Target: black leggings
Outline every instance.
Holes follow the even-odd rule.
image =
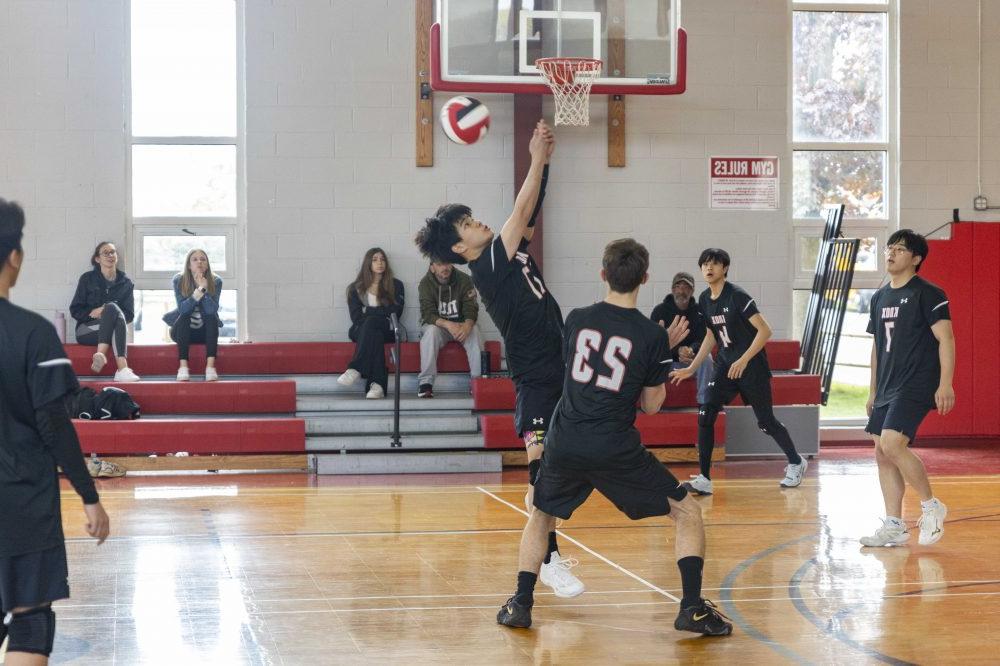
[[[195,329],[191,328],[191,314],[181,315],[170,329],[170,338],[177,343],[179,359],[183,361],[188,361],[190,344],[206,344],[206,357],[213,358],[217,356],[217,351],[219,330],[218,321],[215,315],[202,315],[202,327]]]
[[[358,324],[351,327],[349,334],[350,339],[357,343],[355,353],[348,367],[357,370],[366,380],[365,390],[367,391],[372,383],[379,384],[385,392],[387,388],[388,374],[385,358],[384,343],[395,342],[395,336],[391,329],[388,317],[372,316],[364,319]]]
[[[127,325],[124,314],[117,304],[110,302],[103,306],[104,308],[100,318],[87,323],[80,324],[77,328],[76,335],[77,342],[82,345],[91,346],[106,344],[110,345],[114,356],[122,358],[127,357],[127,346],[126,339]]]

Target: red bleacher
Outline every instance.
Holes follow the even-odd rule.
[[[663,412],[651,415],[640,414],[636,421],[636,426],[640,431],[642,443],[647,447],[680,446],[694,445],[697,441],[697,411],[685,411]],[[523,443],[515,432],[512,414],[485,414],[480,416],[480,423],[484,438],[485,447],[489,449],[515,449],[523,447]],[[720,413],[715,425],[716,442],[725,442],[725,415]]]
[[[129,421],[74,421],[83,452],[105,455],[161,455],[182,451],[194,454],[227,454],[231,455],[277,453],[305,453],[305,424],[303,419],[287,418],[265,419],[186,419],[178,418]]]
[[[819,375],[774,375],[772,379],[773,404],[778,405],[819,404],[821,392]],[[472,386],[475,409],[482,411],[512,411],[515,407],[515,394],[512,380],[504,378],[474,378]],[[663,409],[697,407],[696,393],[697,387],[695,380],[688,380],[676,386],[669,383]],[[731,404],[742,405],[742,401],[738,398]]]
[[[338,374],[344,372],[354,353],[355,344],[351,342],[303,342],[287,343],[220,344],[216,365],[221,375],[302,374]],[[134,345],[129,348],[129,365],[141,376],[175,375],[178,365],[176,345]],[[469,367],[464,349],[458,343],[449,343],[439,353],[438,366],[439,372],[469,372]],[[95,348],[68,343],[65,348],[74,370],[80,376],[91,375],[90,366]],[[401,345],[401,371],[407,373],[420,372],[419,342],[406,342]],[[193,374],[204,373],[205,362],[204,345],[195,345],[191,347],[189,363]],[[489,341],[484,344],[485,349],[491,352],[491,371],[500,370],[501,352],[500,342]],[[107,376],[114,374],[115,363],[108,363],[100,375]],[[393,368],[390,358],[391,345],[386,345],[387,364]]]
[[[126,384],[101,381],[87,382],[87,386],[97,391],[107,386],[117,386],[125,389],[140,406],[144,415],[170,414],[293,414],[296,410],[296,383],[290,380],[274,381],[236,381],[200,382],[148,381]]]

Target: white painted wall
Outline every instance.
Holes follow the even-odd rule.
[[[978,93],[978,0],[908,0],[901,3],[900,92],[901,124],[900,162],[901,180],[901,225],[926,232],[951,219],[953,208],[960,208],[963,220],[999,220],[1000,211],[973,212],[972,199],[977,195]],[[1000,0],[982,0],[982,191],[994,206],[1000,205]]]
[[[414,167],[413,3],[407,0],[246,0],[249,327],[255,340],[345,339],[348,322],[344,292],[368,246],[382,246],[411,295],[404,323],[416,330],[416,285],[425,268],[412,245],[412,235],[439,203],[462,200],[493,225],[503,222],[514,200],[511,98],[483,94],[494,115],[491,135],[473,147],[452,146],[438,131],[434,168]],[[663,295],[676,269],[696,271],[695,258],[702,247],[721,244],[733,253],[732,277],[755,295],[779,337],[790,335],[789,202],[790,157],[786,137],[788,12],[785,0],[687,2],[682,19],[690,37],[689,92],[679,97],[628,99],[628,167],[614,170],[606,167],[605,100],[594,98],[591,129],[561,129],[546,206],[545,279],[566,311],[599,298],[598,259],[605,242],[629,234],[647,243],[653,255],[652,282],[640,301],[646,310]],[[21,201],[28,208],[27,266],[14,300],[47,314],[66,308],[95,241],[111,239],[125,249],[125,0],[0,0],[0,196]],[[927,230],[949,218],[953,206],[969,212],[975,189],[975,0],[909,0],[901,3],[901,223]],[[726,213],[707,210],[707,156],[727,153],[781,156],[783,210],[775,213]],[[998,204],[1000,192],[1000,0],[984,0],[984,191]]]

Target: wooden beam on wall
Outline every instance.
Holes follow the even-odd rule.
[[[416,105],[415,124],[416,166],[421,167],[433,166],[433,147],[434,125],[433,93],[430,86],[430,29],[434,19],[434,0],[416,0],[415,22],[416,30],[415,56]]]
[[[625,0],[607,0],[608,60],[604,77],[624,77],[626,69],[625,28]],[[625,167],[626,163],[625,125],[626,121],[625,106],[625,97],[621,95],[608,95],[607,127],[608,167]]]

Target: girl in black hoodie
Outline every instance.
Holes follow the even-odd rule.
[[[71,315],[77,322],[76,337],[78,344],[98,347],[93,357],[91,369],[95,374],[99,373],[106,363],[109,350],[113,352],[118,369],[113,380],[117,382],[133,382],[141,380],[127,365],[127,324],[134,320],[134,285],[125,273],[117,268],[118,254],[114,243],[104,241],[97,245],[91,258],[92,270],[81,275],[70,308]]]
[[[349,331],[349,338],[357,344],[354,356],[348,366],[348,370],[337,379],[339,384],[349,386],[362,377],[366,379],[366,398],[377,399],[385,397],[388,375],[384,353],[384,343],[396,341],[388,317],[395,312],[398,319],[402,316],[404,301],[404,287],[401,281],[394,278],[385,253],[381,248],[374,247],[366,252],[357,279],[348,286],[347,297],[352,326]]]

